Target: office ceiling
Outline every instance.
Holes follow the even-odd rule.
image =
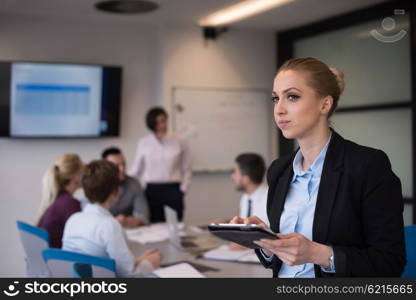
[[[152,0],[160,5],[159,10],[147,14],[131,15],[114,15],[98,11],[93,6],[99,0],[0,0],[0,15],[10,15],[18,17],[33,16],[75,20],[87,19],[93,21],[126,22],[142,24],[187,25],[197,24],[197,20],[217,10],[241,1],[239,0]],[[235,28],[248,28],[259,29],[282,30],[310,23],[336,15],[384,2],[386,0],[294,0],[296,1],[230,25]]]

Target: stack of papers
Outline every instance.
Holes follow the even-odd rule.
[[[131,241],[140,243],[142,244],[159,242],[164,241],[169,239],[169,232],[167,223],[159,223],[147,226],[142,226],[137,228],[131,229],[126,229],[125,231],[127,239]],[[184,226],[183,223],[179,224],[179,228],[183,230]],[[185,235],[182,231],[179,235]]]
[[[154,275],[158,277],[165,278],[205,278],[205,276],[203,275],[188,263],[181,263],[167,267],[158,269],[154,271],[153,272]]]
[[[245,250],[230,250],[228,245],[223,245],[219,247],[204,253],[203,258],[208,259],[214,260],[229,261],[241,262],[250,263],[260,263],[260,262],[253,249],[249,249]]]

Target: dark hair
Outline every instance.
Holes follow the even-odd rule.
[[[109,155],[117,155],[122,154],[121,150],[119,148],[115,147],[111,147],[107,148],[102,152],[101,157],[102,159],[106,159]]]
[[[278,70],[276,75],[282,71],[291,70],[304,72],[308,76],[307,80],[310,86],[315,89],[318,95],[324,97],[330,95],[333,99],[333,104],[328,114],[328,119],[333,113],[338,105],[339,99],[345,87],[344,75],[342,71],[334,67],[330,67],[318,59],[311,57],[306,57],[304,58],[295,58],[287,60]]]
[[[168,115],[166,111],[163,108],[159,107],[154,107],[149,110],[146,115],[146,124],[148,128],[149,129],[154,132],[156,131],[156,127],[157,123],[156,121],[158,116],[163,115],[166,117],[168,117]]]
[[[94,160],[85,166],[84,172],[82,178],[82,186],[84,190],[85,194],[91,203],[97,202],[104,203],[107,199],[119,186],[119,173],[118,169],[116,165],[108,161],[104,160]]]
[[[258,184],[262,183],[266,169],[264,160],[261,156],[255,153],[244,153],[237,156],[236,161],[240,169],[241,173],[248,176],[253,182]]]

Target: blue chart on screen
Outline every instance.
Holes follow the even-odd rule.
[[[53,85],[25,84],[18,84],[17,89],[15,113],[20,114],[28,114],[49,115],[53,114],[60,115],[89,115],[89,107],[90,87],[86,86],[75,86]]]

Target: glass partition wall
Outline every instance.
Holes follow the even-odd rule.
[[[279,65],[289,58],[310,56],[315,57],[343,71],[345,75],[346,86],[339,103],[339,107],[331,119],[332,127],[344,137],[360,144],[383,150],[389,156],[393,170],[401,180],[405,205],[404,219],[405,225],[414,224],[416,216],[414,202],[413,189],[415,182],[415,153],[414,140],[415,84],[414,71],[415,59],[411,56],[414,52],[415,34],[411,29],[414,25],[414,1],[395,1],[348,14],[285,32],[278,33],[278,55]],[[292,151],[297,145],[279,135],[279,154],[283,155]]]

